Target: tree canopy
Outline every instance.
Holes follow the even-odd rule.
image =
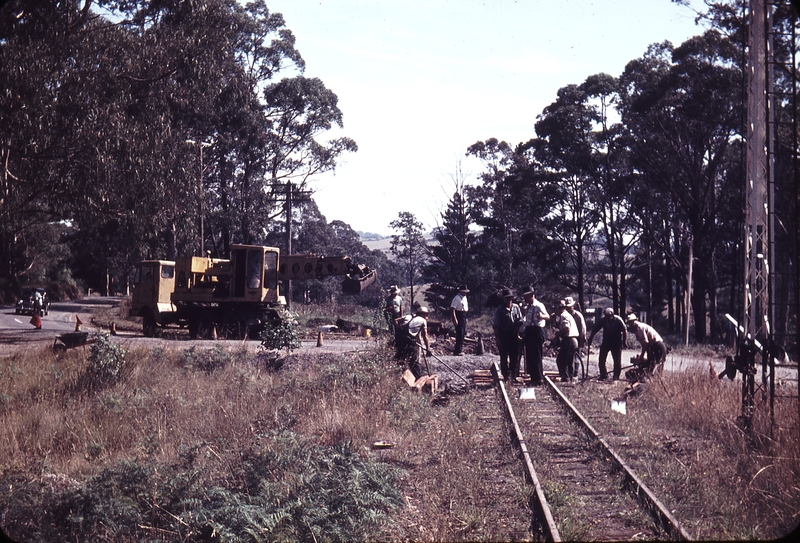
[[[168,257],[199,252],[201,244],[225,258],[232,243],[264,242],[274,220],[283,212],[281,196],[288,181],[302,188],[313,175],[334,169],[340,155],[358,149],[349,137],[326,141],[320,138],[333,126],[343,126],[336,95],[318,79],[303,77],[304,62],[281,15],[270,11],[263,0],[243,4],[233,0],[93,1],[52,1],[14,0],[0,10],[0,152],[3,195],[0,204],[1,275],[11,281],[23,281],[33,258],[47,243],[34,235],[43,224],[64,224],[64,241],[74,246],[74,272],[93,285],[125,278],[132,264],[145,257]],[[188,141],[204,143],[202,164],[196,147]]]

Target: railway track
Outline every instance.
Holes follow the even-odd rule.
[[[533,389],[535,398],[524,399],[498,379],[499,368],[496,363],[492,367],[513,439],[517,442],[530,481],[534,487],[534,523],[540,530],[539,536],[550,541],[573,540],[619,541],[627,540],[692,540],[691,536],[608,443],[577,410],[553,381],[546,375],[546,385]]]

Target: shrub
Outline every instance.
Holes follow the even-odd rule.
[[[278,315],[279,318],[274,319],[267,323],[261,335],[261,348],[265,350],[277,350],[286,349],[288,353],[301,347],[297,332],[297,324],[291,314],[285,311],[281,311]]]
[[[125,362],[126,351],[120,346],[112,342],[108,334],[98,335],[96,342],[92,344],[86,373],[90,386],[96,388],[101,388],[112,385],[118,382],[122,379]]]
[[[209,374],[217,370],[225,369],[232,359],[232,354],[216,344],[211,350],[198,351],[194,346],[183,352],[184,363],[189,367],[203,371]]]

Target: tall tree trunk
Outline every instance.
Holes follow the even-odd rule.
[[[647,257],[647,306],[646,308],[649,322],[653,322],[653,288],[652,249],[651,244],[648,235],[648,239],[646,243]]]
[[[616,231],[614,216],[613,206],[609,206],[608,215],[608,223],[609,233],[606,237],[607,241],[606,244],[608,253],[608,257],[611,265],[612,295],[612,306],[616,314],[624,314],[626,307],[620,304],[619,291],[619,280],[617,264]]]
[[[716,264],[716,251],[712,248],[712,254],[707,265],[707,282],[706,280],[709,302],[709,308],[708,308],[710,323],[709,337],[716,343],[721,337],[718,315],[717,298],[717,281],[718,283]]]
[[[676,286],[675,301],[676,299],[675,328],[676,332],[683,332],[685,310],[684,306],[685,300],[685,289],[683,284],[685,280],[685,276],[678,276],[676,279]]]
[[[580,232],[577,239],[577,248],[578,282],[578,302],[582,312],[585,308],[584,301],[585,284],[584,267],[584,260],[583,255],[584,239]]]
[[[625,260],[625,256],[626,252],[623,248],[623,241],[620,237],[619,241],[620,245],[618,253],[619,257],[619,286],[618,288],[621,311],[624,312],[627,307],[627,268]]]
[[[668,330],[669,334],[674,334],[676,329],[674,302],[674,297],[675,291],[673,273],[673,265],[671,259],[665,255],[664,260],[666,280],[666,292],[668,316]]]
[[[701,344],[706,342],[707,334],[706,319],[707,315],[706,306],[706,295],[708,291],[707,281],[708,271],[708,258],[703,253],[700,239],[692,235],[692,240],[693,254],[698,256],[697,262],[694,266],[694,281],[691,298],[692,302],[692,310],[694,326],[694,334],[696,343]]]
[[[167,253],[166,258],[173,261],[176,259],[177,253],[176,245],[177,229],[176,224],[174,220],[172,220],[170,226],[171,227],[167,230],[166,237]]]
[[[688,245],[688,257],[686,283],[684,309],[683,330],[685,341],[685,345],[689,345],[689,329],[691,305],[692,282],[693,278],[693,254],[694,249],[691,236]]]

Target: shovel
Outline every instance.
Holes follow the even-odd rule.
[[[589,368],[590,354],[590,350],[588,346],[587,347],[585,367],[585,369],[583,365],[584,363],[582,359],[581,360],[584,381],[585,380],[589,378]]]
[[[467,385],[470,385],[469,381],[464,377],[458,373],[450,366],[441,359],[435,353],[431,352],[431,357],[432,355],[435,359],[441,363],[448,369],[453,373],[463,380]],[[426,363],[427,365],[427,360]]]
[[[417,345],[420,350],[423,359],[425,364],[427,374],[430,376],[431,374],[427,360],[426,351],[421,345]]]

